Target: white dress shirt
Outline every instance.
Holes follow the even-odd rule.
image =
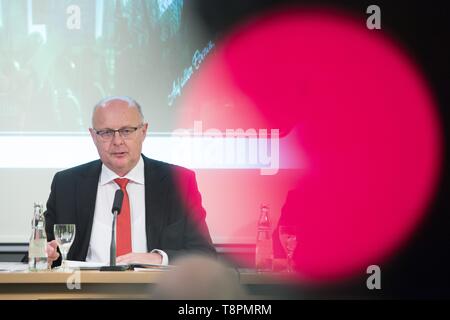
[[[88,261],[101,262],[107,264],[110,259],[110,249],[113,215],[111,212],[115,191],[121,188],[113,180],[117,178],[126,178],[130,180],[126,188],[129,196],[132,246],[132,253],[147,253],[147,244],[145,214],[145,189],[144,166],[143,158],[141,157],[136,166],[124,177],[120,177],[103,164],[102,167],[98,185],[94,217],[89,247],[86,259]],[[162,257],[162,264],[168,265],[168,256],[164,251],[156,249],[151,252],[158,252]]]

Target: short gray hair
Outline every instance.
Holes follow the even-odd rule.
[[[124,101],[128,103],[129,107],[136,107],[138,111],[141,118],[142,122],[144,122],[144,117],[141,106],[140,105],[137,101],[132,98],[128,96],[110,96],[102,99],[94,106],[92,114],[92,126],[93,124],[94,116],[95,112],[98,108],[103,107],[109,102],[115,100],[119,100]]]

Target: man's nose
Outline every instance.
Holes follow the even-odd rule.
[[[122,144],[124,140],[123,138],[118,131],[116,131],[113,136],[112,139],[113,144],[118,145]]]

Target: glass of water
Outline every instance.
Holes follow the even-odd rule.
[[[67,271],[66,264],[67,255],[72,244],[74,240],[76,231],[75,224],[54,224],[54,231],[55,239],[57,242],[62,256],[61,269],[63,271]]]
[[[297,228],[293,226],[279,226],[279,238],[287,256],[287,272],[292,273],[293,271],[293,255],[297,246]]]

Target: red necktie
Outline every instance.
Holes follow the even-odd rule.
[[[114,180],[120,187],[124,194],[122,206],[120,213],[117,219],[117,241],[116,246],[117,248],[116,255],[119,256],[132,252],[131,231],[130,206],[128,194],[126,188],[129,180],[125,178],[118,178]]]

